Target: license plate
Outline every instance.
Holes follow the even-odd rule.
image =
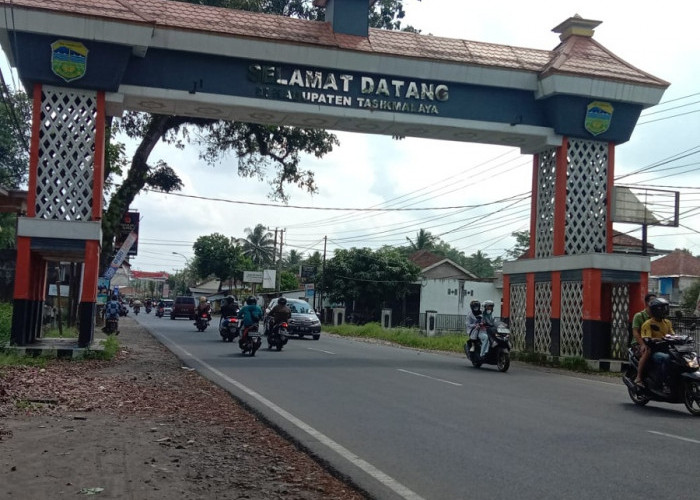
[[[307,327],[299,327],[299,331],[306,332],[310,329]]]

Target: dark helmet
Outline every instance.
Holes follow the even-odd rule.
[[[235,302],[235,298],[231,295],[229,295],[224,298],[225,303],[230,305],[234,303]]]
[[[470,303],[470,308],[473,314],[477,315],[481,314],[481,303],[477,300],[472,300]]]
[[[282,297],[278,299],[278,304],[283,305],[283,306],[287,304],[287,299],[283,297]]]
[[[257,299],[253,296],[249,296],[246,300],[246,304],[249,305],[256,305],[257,301]]]
[[[117,296],[116,295],[112,295],[111,298],[112,301],[116,301],[117,300]]]
[[[659,320],[666,318],[669,314],[670,307],[668,301],[662,298],[655,298],[649,303],[649,307],[651,315],[654,319]]]

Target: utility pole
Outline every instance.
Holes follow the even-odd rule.
[[[276,254],[277,242],[278,228],[275,228],[274,233],[274,237],[273,250],[274,248],[273,255],[273,259],[272,264],[274,265],[276,262]],[[268,230],[270,229],[269,227]]]
[[[281,281],[281,268],[283,248],[283,236],[286,229],[280,229],[280,233],[279,258],[277,261],[276,272],[276,292],[280,293]]]
[[[322,311],[322,315],[325,320],[325,312],[323,308],[323,282],[325,281],[325,277],[324,273],[325,269],[326,254],[327,240],[327,236],[324,236],[324,248],[322,262],[321,276],[322,280],[319,292],[319,298],[318,309]]]

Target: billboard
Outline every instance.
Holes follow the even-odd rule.
[[[127,254],[127,256],[137,256],[139,225],[139,213],[134,211],[130,211],[125,213],[118,225],[115,244],[115,248],[120,249],[130,233],[134,232],[138,238],[136,240],[132,245]]]

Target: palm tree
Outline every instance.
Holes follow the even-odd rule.
[[[415,251],[422,250],[428,250],[433,248],[436,240],[436,237],[431,234],[430,232],[423,229],[420,229],[416,236],[415,241],[406,236],[406,239],[410,245],[411,250]]]
[[[253,263],[259,266],[272,263],[275,252],[274,241],[271,233],[261,224],[257,224],[254,229],[245,228],[246,238],[242,240],[243,246],[243,254],[251,259]]]
[[[299,267],[303,258],[303,254],[294,249],[291,249],[285,261],[285,265],[284,267],[288,270],[294,271],[296,275],[299,271]]]

